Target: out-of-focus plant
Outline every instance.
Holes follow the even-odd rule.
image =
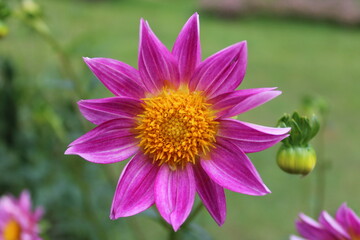
[[[44,211],[42,207],[38,207],[34,210],[32,210],[32,204],[29,192],[27,190],[23,190],[18,199],[11,195],[5,195],[0,197],[0,235],[0,239],[5,240],[22,240],[27,239],[31,240],[40,239],[40,221],[42,217]]]
[[[60,42],[52,33],[48,25],[44,16],[44,12],[39,4],[32,0],[22,0],[13,10],[13,16],[19,19],[23,23],[30,28],[36,33],[38,34],[51,46],[58,56],[64,74],[66,78],[70,79],[74,83],[76,94],[79,95],[84,94],[82,84],[80,84],[80,80],[71,62],[71,60],[68,54],[64,49]]]
[[[101,188],[105,193],[109,188],[102,186],[103,181],[108,181],[108,174],[102,174],[100,170],[95,170],[93,166],[74,165],[72,160],[63,161],[63,146],[67,143],[68,132],[75,134],[79,129],[83,128],[82,121],[77,119],[78,113],[76,101],[78,96],[82,89],[78,83],[78,76],[74,69],[69,55],[63,48],[59,40],[53,36],[50,29],[46,23],[42,9],[37,3],[31,0],[17,1],[8,6],[1,2],[0,15],[0,20],[10,17],[18,20],[36,33],[52,47],[59,58],[65,77],[56,79],[65,82],[69,80],[74,83],[74,90],[69,94],[62,93],[57,89],[50,89],[43,84],[39,86],[33,83],[30,88],[23,84],[35,76],[26,76],[26,81],[18,82],[21,71],[10,59],[3,57],[0,61],[0,96],[1,100],[0,105],[0,154],[1,158],[0,165],[1,178],[0,185],[0,192],[15,192],[25,187],[36,193],[36,196],[40,195],[44,205],[51,206],[48,211],[50,223],[56,222],[50,233],[51,239],[65,239],[69,238],[82,239],[108,239],[106,228],[103,223],[98,221],[97,215],[107,198],[97,196],[89,197],[93,189]],[[89,185],[94,180],[88,180],[88,173],[92,171],[103,177],[96,179],[96,183]],[[71,216],[71,220],[64,220]],[[62,201],[58,199],[68,199]],[[71,201],[70,206],[67,201]],[[100,206],[95,206],[95,202]]]
[[[278,125],[280,127],[291,127],[290,136],[282,141],[282,145],[279,150],[277,154],[277,162],[280,168],[286,172],[293,174],[297,174],[306,175],[310,173],[315,166],[316,162],[316,154],[314,149],[308,142],[318,133],[320,125],[317,119],[314,115],[310,118],[300,116],[296,111],[291,116],[287,114],[280,119]]]
[[[0,0],[0,39],[4,37],[8,34],[8,27],[5,22],[6,19],[10,14],[11,13],[9,8],[6,3],[2,0]]]

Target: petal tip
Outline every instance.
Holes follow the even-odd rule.
[[[111,209],[110,216],[108,217],[112,220],[115,220],[119,217],[117,217],[115,212],[114,209]]]
[[[66,155],[75,155],[75,153],[72,148],[73,147],[69,147],[64,153]]]
[[[170,217],[170,224],[171,224],[174,231],[177,232],[180,228],[182,224],[183,223],[176,221],[171,215]]]
[[[88,65],[90,65],[90,64],[92,60],[92,58],[86,57],[82,57],[84,62]]]

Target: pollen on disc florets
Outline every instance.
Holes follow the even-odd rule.
[[[162,164],[167,163],[173,170],[180,166],[184,166],[188,163],[195,163],[196,159],[199,155],[205,155],[214,145],[218,122],[214,120],[215,116],[211,108],[211,104],[205,102],[205,98],[200,91],[190,92],[187,90],[172,90],[164,89],[159,95],[143,99],[144,103],[143,105],[144,109],[143,113],[138,116],[137,136],[140,140],[140,147],[143,149],[144,153],[152,158],[154,163]]]
[[[21,234],[21,228],[19,223],[14,220],[10,220],[5,226],[4,230],[3,231],[3,239],[6,240],[20,240]]]

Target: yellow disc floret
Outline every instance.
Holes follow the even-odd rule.
[[[215,118],[214,111],[211,110],[211,104],[205,102],[205,98],[201,92],[190,92],[187,90],[178,90],[176,91],[164,89],[159,95],[143,99],[144,112],[138,116],[138,125],[135,129],[140,140],[140,147],[143,149],[144,153],[152,158],[154,163],[162,164],[167,163],[173,170],[180,166],[184,166],[188,163],[194,163],[199,155],[205,156],[214,145],[218,122],[214,120]]]
[[[21,240],[21,228],[19,223],[14,220],[10,220],[5,226],[4,230],[3,231],[3,239],[6,240]]]

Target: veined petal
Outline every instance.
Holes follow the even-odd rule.
[[[141,18],[140,29],[139,61],[138,63],[140,75],[144,85],[148,92],[152,93],[156,93],[160,91],[164,87],[169,86],[175,88],[179,87],[179,73],[176,59],[160,41],[155,35],[150,28],[147,22],[142,19]]]
[[[267,127],[249,123],[243,122],[233,119],[219,119],[219,127],[217,135],[229,139],[234,140],[233,143],[235,144],[246,153],[256,152],[264,150],[272,146],[288,136],[287,134],[290,130],[290,128],[275,128]]]
[[[152,160],[141,153],[138,153],[131,159],[124,169],[118,183],[115,193],[111,209],[110,219],[115,219],[122,217],[132,216],[145,210],[154,204],[154,185],[157,173],[159,168],[156,164],[152,164]]]
[[[137,141],[134,134],[130,131],[134,125],[133,120],[124,118],[119,118],[117,119],[111,120],[100,125],[76,140],[70,144],[65,154],[76,154],[91,162],[100,163],[105,163],[103,164],[118,162],[126,159],[135,154],[138,150]]]
[[[251,89],[239,90],[222,94],[214,98],[209,100],[209,103],[213,104],[213,110],[219,111],[215,114],[219,117],[224,118],[232,117],[250,110],[263,104],[267,102],[281,94],[281,91],[275,91],[274,88],[260,88],[258,89]]]
[[[300,220],[296,221],[296,227],[300,235],[309,240],[337,240],[335,236],[333,235],[328,231],[320,224],[316,222],[316,221],[309,217],[304,214],[300,214],[298,219]]]
[[[79,107],[81,112],[86,119],[93,123],[97,125],[104,123],[104,122],[118,118],[133,118],[140,113],[143,109],[141,106],[142,101],[136,99],[125,97],[113,97],[109,98],[95,99],[86,100],[82,100],[78,102]]]
[[[270,193],[270,190],[266,187],[254,166],[244,152],[235,145],[229,140],[219,137],[217,137],[215,148],[211,151],[210,156],[200,160],[202,167],[212,180],[221,186],[229,190],[249,195],[264,195]]]
[[[336,222],[336,220],[331,217],[326,211],[323,211],[320,216],[319,219],[320,224],[322,224],[325,228],[339,239],[344,239],[344,238],[348,239],[352,239],[351,238],[347,232],[345,230],[340,224]]]
[[[176,41],[172,50],[172,54],[175,56],[178,61],[180,78],[180,82],[188,83],[188,82],[193,74],[195,69],[201,60],[201,49],[199,27],[199,15],[196,13],[191,16],[182,29],[176,40]]]
[[[210,214],[220,227],[225,221],[226,217],[226,200],[225,196],[224,189],[212,180],[206,173],[198,163],[194,167],[194,172],[195,176],[197,193]]]
[[[242,81],[245,75],[247,63],[247,47],[246,40],[226,48],[211,56],[202,62],[196,69],[189,83],[190,90],[195,91],[195,90],[204,91],[206,96],[210,98],[226,92],[232,91],[236,89]]]
[[[141,98],[145,96],[144,91],[144,87],[142,84],[138,70],[122,62],[113,59],[105,58],[84,58],[85,63],[86,63],[98,79],[114,94],[118,96],[124,96],[136,98]]]
[[[346,203],[343,203],[338,210],[336,214],[336,220],[350,233],[358,237],[360,237],[360,219],[353,210],[348,207]]]
[[[155,184],[155,199],[156,205],[161,215],[167,222],[173,226],[174,231],[177,231],[184,222],[188,216],[190,212],[194,202],[195,194],[195,182],[193,170],[191,164],[187,164],[183,169],[179,168],[175,170],[171,170],[167,164],[163,164],[160,169],[157,176]]]

